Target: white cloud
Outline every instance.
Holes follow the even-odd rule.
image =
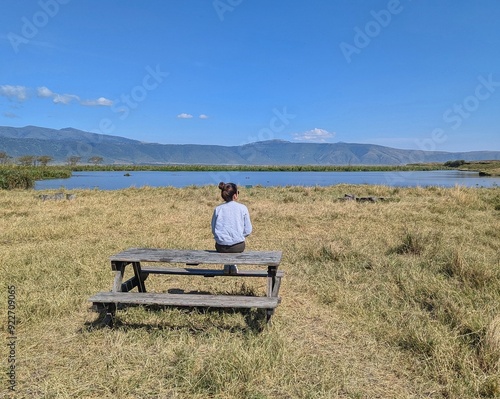
[[[73,94],[59,94],[54,92],[48,88],[44,86],[37,88],[37,96],[41,98],[52,98],[53,102],[57,104],[68,104],[74,101],[78,102],[84,106],[109,106],[113,105],[113,101],[108,99],[104,97],[99,97],[98,99],[90,100],[80,100],[80,96]]]
[[[28,97],[28,90],[27,88],[23,86],[1,85],[0,88],[0,96],[2,96],[6,97],[10,99],[15,99],[19,101],[25,101]]]
[[[79,101],[80,99],[77,95],[67,94],[58,94],[54,93],[53,98],[53,102],[57,104],[61,103],[66,105],[67,104],[68,104],[74,100]]]
[[[40,98],[52,98],[53,103],[66,105],[75,101],[84,106],[109,106],[113,105],[113,101],[103,97],[91,100],[81,100],[79,96],[75,94],[60,94],[54,92],[45,86],[36,87],[36,96]],[[24,101],[28,99],[30,93],[34,90],[23,86],[4,85],[0,85],[0,95],[11,99],[15,99],[19,101]],[[180,114],[184,116],[188,114]]]
[[[53,97],[54,95],[54,94],[51,90],[44,86],[42,87],[38,87],[37,90],[37,96],[40,97]]]
[[[199,118],[202,119],[207,119],[210,117],[206,116],[208,115],[203,114],[199,115]]]
[[[306,141],[325,142],[326,140],[335,136],[335,133],[331,133],[326,130],[318,128],[314,128],[305,132],[292,134],[295,140],[302,141]]]
[[[81,104],[85,106],[109,106],[113,105],[113,101],[105,98],[103,97],[101,97],[95,100],[87,100],[81,101]]]
[[[41,98],[52,98],[52,101],[56,104],[68,104],[74,101],[80,101],[79,96],[72,94],[59,94],[54,92],[48,88],[44,86],[37,88],[37,96]]]
[[[188,119],[193,118],[193,115],[185,113],[180,113],[182,114],[177,115],[177,118],[184,119]]]

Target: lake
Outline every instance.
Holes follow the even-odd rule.
[[[35,183],[35,190],[56,189],[90,189],[113,190],[142,186],[159,187],[170,186],[180,188],[193,185],[199,186],[208,185],[217,185],[220,181],[233,182],[241,186],[287,186],[291,185],[308,186],[327,186],[341,184],[359,184],[382,185],[398,187],[432,186],[453,187],[457,185],[469,187],[500,187],[500,177],[484,177],[475,172],[467,172],[452,170],[447,171],[370,172],[253,172],[242,171],[190,172],[186,171],[168,172],[149,171],[113,172],[74,172],[71,178],[39,181]]]

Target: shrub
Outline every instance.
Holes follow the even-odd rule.
[[[2,169],[0,172],[0,189],[27,189],[33,187],[35,181],[28,171],[21,169]]]
[[[33,188],[36,180],[60,178],[67,178],[71,177],[71,170],[63,167],[30,167],[8,166],[0,167],[0,189],[26,189]]]
[[[455,160],[453,161],[448,161],[444,163],[444,166],[455,168],[460,166],[464,164],[465,164],[465,160]]]

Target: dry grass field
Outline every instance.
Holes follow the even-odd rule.
[[[0,397],[33,398],[222,398],[226,399],[303,398],[500,398],[500,189],[432,188],[400,188],[343,185],[328,187],[242,188],[239,199],[250,209],[254,230],[247,242],[247,250],[283,250],[282,270],[286,271],[280,292],[282,300],[269,326],[264,326],[258,311],[127,308],[118,312],[114,329],[102,328],[87,299],[95,293],[111,289],[113,277],[108,257],[129,247],[213,249],[210,221],[213,208],[220,202],[218,189],[211,187],[125,189],[117,191],[75,190],[73,200],[39,200],[37,191],[0,191],[0,265],[3,284],[0,305],[2,335]],[[264,293],[264,281],[226,277],[216,279],[152,276],[147,281],[148,291],[163,292],[171,288],[219,293]],[[11,326],[8,322],[9,309],[15,313],[15,394],[9,391],[8,361]],[[374,203],[338,200],[346,194],[387,198]],[[9,302],[9,288],[14,291],[15,302]]]

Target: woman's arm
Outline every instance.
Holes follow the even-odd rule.
[[[246,210],[246,211],[243,216],[244,216],[244,229],[243,234],[245,237],[251,234],[252,230],[252,226],[248,210]]]

